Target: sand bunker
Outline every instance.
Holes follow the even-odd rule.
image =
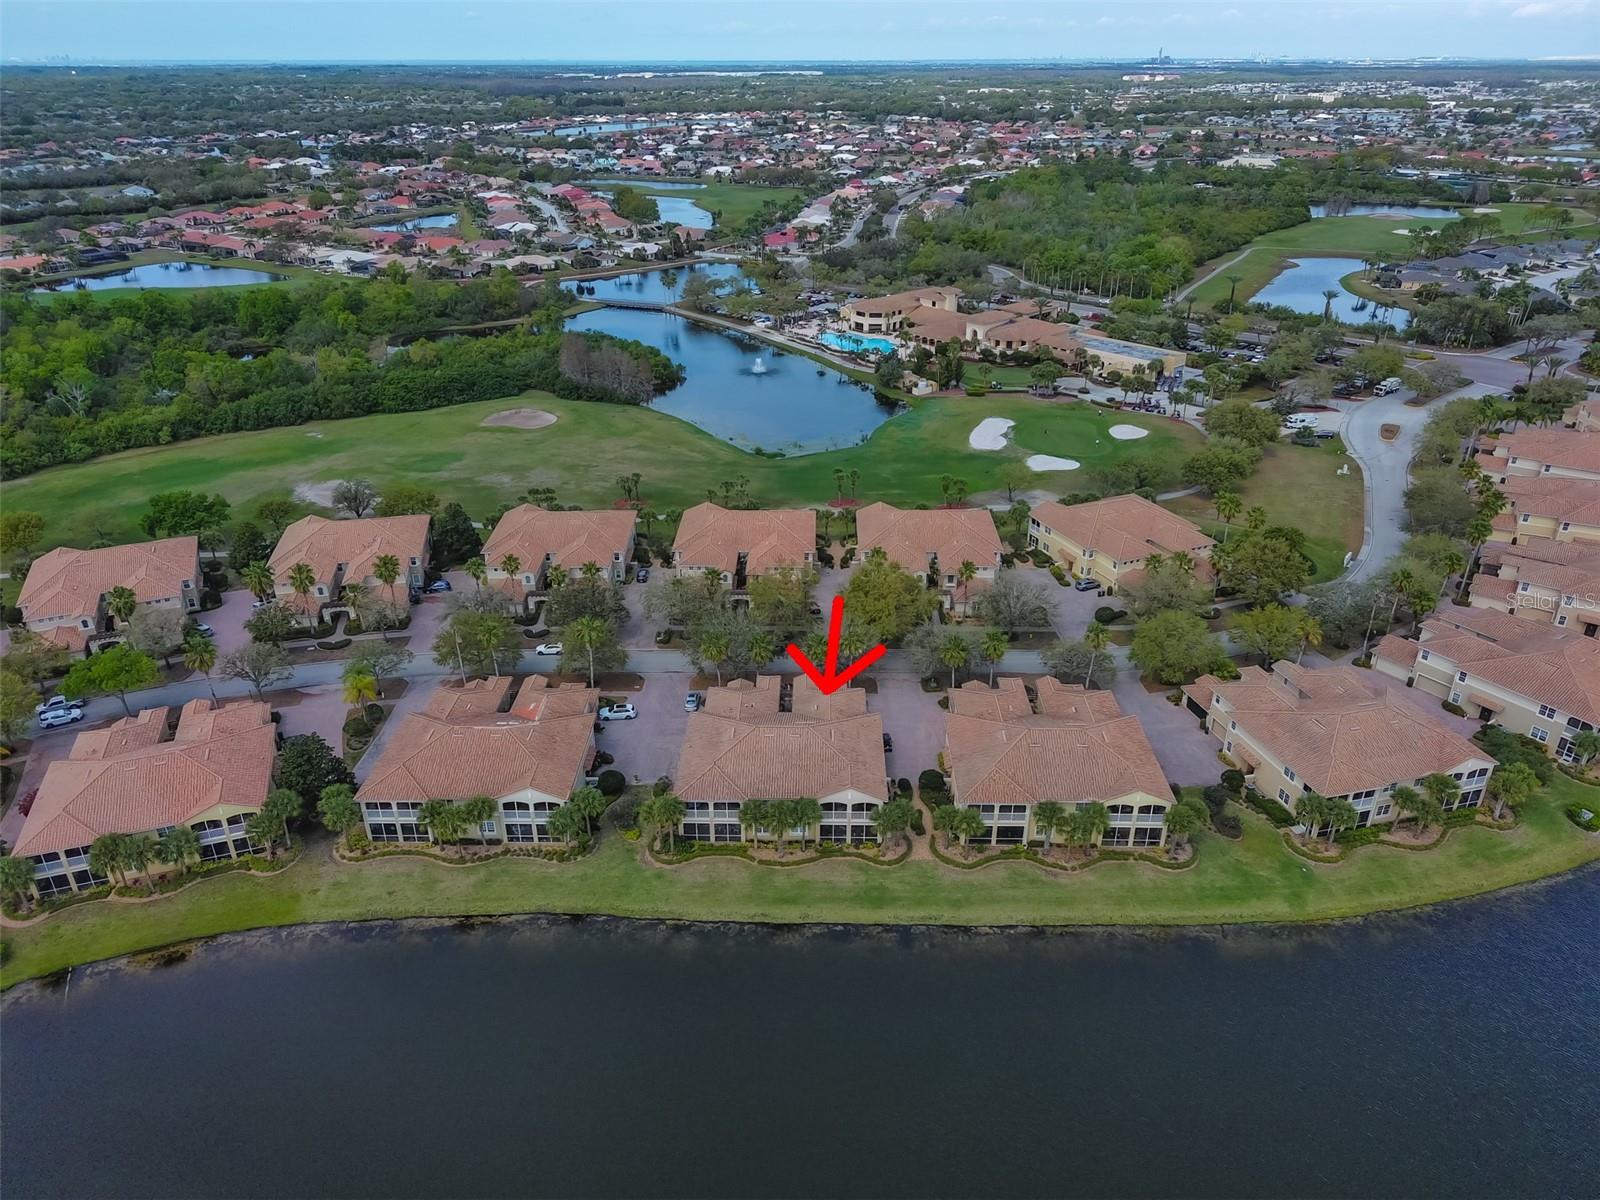
[[[1007,433],[1015,423],[1011,420],[997,417],[989,417],[982,420],[969,434],[969,447],[978,450],[1000,450],[1005,448]]]
[[[1499,213],[1501,209],[1494,207],[1476,207],[1471,210],[1476,214],[1492,214]]]
[[[530,430],[544,428],[556,422],[557,416],[544,410],[529,408],[518,408],[491,414],[480,423],[484,427],[511,427]]]
[[[1026,458],[1026,465],[1035,472],[1059,471],[1077,470],[1081,464],[1075,460],[1053,456],[1036,454]]]
[[[296,485],[293,490],[293,498],[296,502],[332,508],[334,503],[333,496],[334,490],[344,481],[335,479],[318,483],[305,483]]]
[[[1143,428],[1127,424],[1118,424],[1110,427],[1109,434],[1113,439],[1121,441],[1135,440],[1147,437],[1149,431]]]

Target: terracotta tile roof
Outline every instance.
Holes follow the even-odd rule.
[[[1528,463],[1547,464],[1566,469],[1600,474],[1600,432],[1588,432],[1555,428],[1527,428],[1501,435],[1488,445],[1491,454],[1506,465],[1513,456]]]
[[[276,732],[268,705],[254,701],[235,701],[215,710],[207,699],[186,704],[174,740],[159,741],[170,710],[151,708],[102,730],[82,733],[68,758],[49,764],[14,852],[26,856],[86,845],[105,833],[145,833],[164,826],[184,824],[217,805],[258,810],[269,790],[276,749]]]
[[[442,721],[456,721],[488,716],[499,713],[504,706],[513,681],[508,677],[493,676],[460,684],[451,682],[441,683],[429,697],[422,709],[423,713]]]
[[[779,678],[765,675],[755,684],[708,689],[706,707],[690,715],[676,774],[678,794],[685,800],[744,800],[752,798],[826,798],[850,789],[881,801],[887,800],[886,767],[882,744],[883,728],[880,715],[867,713],[865,692],[848,688],[824,698],[806,681],[797,681],[792,712],[779,712]]]
[[[280,538],[268,563],[278,584],[286,583],[290,569],[300,561],[311,565],[318,583],[330,584],[340,563],[347,564],[342,576],[343,583],[362,582],[372,577],[373,562],[386,553],[399,559],[402,581],[409,568],[409,558],[425,556],[430,518],[423,515],[336,520],[310,515],[290,525]]]
[[[482,553],[493,574],[499,574],[498,565],[507,554],[514,554],[526,570],[534,571],[548,559],[571,571],[591,562],[609,570],[616,554],[627,555],[638,517],[632,510],[587,511],[551,511],[525,503],[507,511],[499,520]]]
[[[1127,494],[1070,506],[1050,500],[1034,506],[1031,516],[1054,532],[1083,547],[1118,562],[1140,561],[1152,553],[1171,554],[1182,550],[1197,559],[1208,556],[1214,543],[1196,525],[1139,496]]]
[[[706,501],[684,511],[674,543],[674,564],[684,569],[714,568],[726,572],[735,571],[740,553],[746,556],[746,573],[753,576],[784,566],[801,567],[816,548],[816,516],[813,510],[731,510]]]
[[[1040,700],[1037,713],[1028,703],[1020,680],[1006,679],[994,690],[975,680],[952,694],[944,748],[956,800],[963,804],[1036,804],[1048,799],[1067,804],[1087,801],[1112,802],[1139,792],[1163,803],[1171,803],[1171,790],[1137,719],[1123,715],[1110,692],[1085,693],[1084,689],[1045,677],[1038,682]]]
[[[1510,501],[1515,513],[1566,521],[1577,525],[1600,526],[1600,479],[1578,478],[1552,475],[1522,476],[1510,475],[1500,489]],[[1600,432],[1595,437],[1600,441]]]
[[[481,688],[455,689],[456,694],[444,700],[432,696],[426,709],[408,714],[390,737],[357,794],[357,799],[390,801],[465,800],[481,795],[501,798],[531,789],[564,801],[580,783],[592,756],[594,714],[598,706],[597,690],[571,686],[551,687],[543,676],[532,676],[519,691],[509,712],[502,714],[487,706],[491,695],[503,696],[510,680],[496,680]]]
[[[198,582],[198,543],[195,537],[181,537],[89,550],[60,547],[42,555],[31,565],[17,602],[27,620],[59,616],[91,616],[98,613],[102,596],[118,586],[131,587],[140,603],[181,596],[185,579]]]
[[[942,572],[954,572],[961,563],[969,560],[981,568],[998,568],[1002,547],[990,511],[980,508],[903,510],[879,501],[857,511],[858,544],[863,557],[874,548],[882,548],[889,559],[911,573],[927,572],[930,558],[936,556]]]
[[[1304,784],[1325,795],[1336,796],[1455,769],[1468,760],[1487,757],[1484,751],[1420,709],[1393,696],[1386,677],[1350,666],[1306,668],[1281,660],[1270,673],[1257,666],[1244,668],[1237,682],[1204,675],[1183,690],[1210,712],[1214,693],[1222,698],[1228,718],[1238,723],[1240,731],[1280,762],[1292,768]]]

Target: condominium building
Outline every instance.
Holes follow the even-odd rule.
[[[1050,500],[1033,506],[1029,522],[1029,545],[1043,550],[1077,578],[1093,579],[1110,594],[1141,578],[1151,555],[1187,554],[1201,577],[1210,578],[1213,541],[1191,522],[1138,495],[1126,494],[1069,506]]]
[[[991,513],[984,508],[935,509],[902,509],[880,502],[865,506],[857,512],[857,541],[863,559],[877,549],[917,579],[939,590],[946,608],[967,610],[976,595],[993,583],[999,572],[1003,550]],[[971,579],[962,579],[963,564],[971,562],[975,572]]]
[[[683,512],[673,546],[672,568],[679,573],[717,572],[726,586],[741,593],[751,578],[782,568],[802,570],[816,566],[816,515],[813,510],[729,509],[706,501]]]
[[[46,552],[31,564],[17,601],[27,630],[71,651],[88,651],[120,638],[123,625],[107,608],[109,595],[117,587],[129,587],[139,605],[187,613],[198,612],[202,602],[202,582],[197,538],[190,536],[86,550],[63,547]]]
[[[1513,477],[1546,476],[1600,480],[1600,432],[1531,427],[1503,434],[1482,444],[1478,456],[1479,465],[1496,483],[1503,484]]]
[[[310,515],[286,527],[267,563],[274,578],[276,599],[314,618],[330,605],[336,603],[343,585],[358,583],[379,590],[389,588],[374,574],[379,559],[387,556],[395,558],[399,568],[391,600],[403,603],[407,592],[422,588],[429,563],[430,519],[427,515],[413,515],[336,520]],[[290,579],[295,566],[303,563],[311,568],[313,581],[310,593],[297,593]]]
[[[525,503],[507,511],[497,523],[483,551],[490,586],[505,592],[516,603],[523,606],[530,598],[547,592],[552,571],[563,571],[569,578],[581,575],[587,566],[598,567],[606,578],[614,582],[624,582],[633,556],[637,516],[633,510],[576,511],[553,511]],[[510,556],[516,568],[515,578],[504,569]]]

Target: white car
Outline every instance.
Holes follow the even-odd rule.
[[[38,724],[43,729],[52,729],[68,725],[83,720],[85,715],[84,710],[78,707],[64,707],[47,710],[38,716]]]
[[[631,703],[621,703],[612,705],[601,707],[598,714],[600,720],[605,721],[635,719],[638,714],[635,706]]]
[[[82,710],[84,701],[78,700],[70,700],[63,696],[58,694],[40,704],[36,708],[36,715],[42,717],[49,713],[70,709]]]
[[[563,643],[542,643],[534,648],[534,654],[542,656],[561,656],[564,652]]]

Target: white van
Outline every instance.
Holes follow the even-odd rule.
[[[1373,396],[1385,396],[1400,390],[1403,385],[1402,380],[1398,377],[1389,377],[1377,384],[1373,389]]]

